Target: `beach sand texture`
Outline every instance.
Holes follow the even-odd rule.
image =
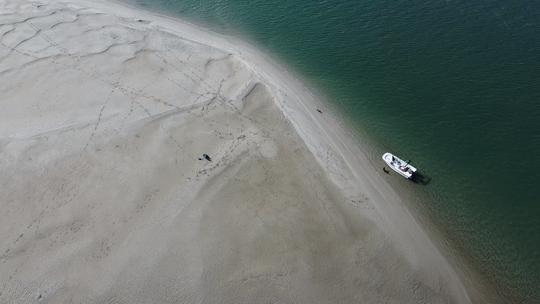
[[[332,118],[317,118],[316,105],[313,96],[262,55],[229,39],[181,22],[104,1],[47,1],[5,0],[0,2],[0,186],[0,303],[465,303],[469,300],[461,282],[414,220],[397,202],[396,194],[376,176],[370,178],[367,161],[355,168],[362,159],[348,157],[342,140],[332,143],[328,138],[340,139]],[[205,152],[213,161],[201,158]]]

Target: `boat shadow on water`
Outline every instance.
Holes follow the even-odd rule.
[[[431,177],[430,177],[425,174],[418,171],[416,171],[410,179],[413,182],[417,184],[426,185],[428,185],[431,181],[432,180]]]

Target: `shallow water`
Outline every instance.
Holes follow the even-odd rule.
[[[334,0],[307,1],[291,0],[260,1],[218,0],[129,0],[140,6],[208,25],[216,31],[243,35],[291,66],[326,94],[333,105],[346,115],[353,128],[375,142],[371,158],[376,162],[384,149],[410,160],[432,178],[432,183],[418,190],[428,195],[429,199],[419,201],[434,222],[473,263],[485,277],[499,286],[500,298],[515,294],[527,303],[540,303],[540,204],[536,194],[540,179],[540,2],[491,0],[474,1]]]

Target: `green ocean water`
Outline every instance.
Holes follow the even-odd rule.
[[[401,0],[270,0],[124,0],[139,6],[206,25],[216,31],[245,37],[289,66],[327,96],[329,101],[345,116],[351,127],[375,143],[370,156],[376,163],[384,149],[409,159],[433,179],[427,186],[409,184],[428,198],[416,201],[450,241],[498,291],[497,297],[513,302],[540,303],[540,201],[537,194],[540,189],[540,1],[474,0],[409,1]]]

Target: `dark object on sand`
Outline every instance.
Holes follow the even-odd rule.
[[[322,110],[318,109],[317,108],[317,112],[322,113],[323,113]]]
[[[389,174],[389,171],[385,168],[387,167],[383,167],[383,171],[387,174]]]
[[[206,160],[211,162],[212,161],[211,157],[207,154],[203,154],[203,158],[206,159]]]

